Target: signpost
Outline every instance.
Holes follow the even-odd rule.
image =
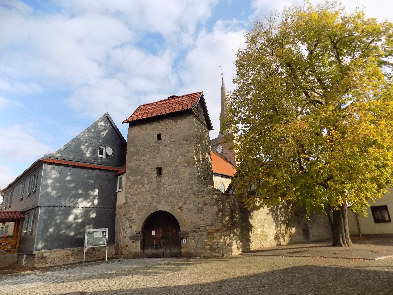
[[[99,229],[87,229],[85,232],[84,253],[83,263],[85,262],[86,252],[89,248],[98,247],[105,247],[105,259],[107,262],[107,250],[108,232],[108,228],[101,228]]]

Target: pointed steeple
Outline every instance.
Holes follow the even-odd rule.
[[[220,129],[219,133],[222,134],[226,133],[225,132],[224,123],[226,119],[227,113],[227,103],[228,105],[227,98],[227,94],[223,77],[223,75],[221,72],[222,77],[221,94],[221,104],[220,123]]]

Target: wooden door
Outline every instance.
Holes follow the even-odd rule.
[[[167,212],[163,211],[157,211],[148,217],[143,228],[143,233],[142,246],[143,252],[146,257],[177,257],[181,255],[181,247],[179,234],[180,230],[179,224],[174,216]]]

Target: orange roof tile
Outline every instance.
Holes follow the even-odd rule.
[[[4,222],[11,221],[21,220],[25,218],[24,217],[19,211],[0,211],[0,222]]]
[[[179,96],[174,95],[169,97],[166,99],[146,104],[139,106],[131,116],[127,119],[122,122],[124,123],[128,123],[139,120],[155,117],[168,114],[182,111],[190,109],[195,106],[198,102],[202,95],[202,92],[197,92],[193,93]]]
[[[125,173],[126,171],[126,163],[124,163],[120,170],[116,173],[116,175],[120,175]]]
[[[105,166],[89,164],[82,163],[69,161],[52,159],[47,158],[42,160],[43,162],[57,164],[70,166],[74,166],[79,167],[96,169],[112,171],[119,171],[120,169],[121,168]]]
[[[220,156],[214,152],[211,152],[212,163],[212,167],[213,173],[221,174],[229,176],[234,176],[236,172],[236,171],[235,167]]]

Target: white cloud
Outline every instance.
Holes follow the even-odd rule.
[[[358,8],[364,9],[365,12],[368,17],[376,17],[381,21],[385,19],[392,21],[393,2],[389,0],[340,0],[340,3],[345,7],[347,11],[352,11]],[[280,11],[284,8],[293,5],[299,5],[305,2],[298,0],[278,0],[274,1],[268,0],[253,0],[252,5],[254,9],[254,13],[253,18],[259,19],[268,14],[273,10]],[[311,4],[323,3],[326,1],[318,0],[310,0]]]
[[[25,94],[39,93],[43,91],[43,90],[42,86],[38,85],[37,83],[25,82],[20,83],[20,82],[7,81],[2,79],[0,79],[0,91],[4,91],[9,93],[20,94],[24,95]]]
[[[0,57],[0,90],[26,94],[43,91],[49,88],[71,93],[67,101],[71,107],[82,114],[95,118],[106,111],[123,119],[123,113],[129,115],[138,104],[173,92],[179,83],[179,75],[173,67],[179,56],[194,44],[196,28],[210,17],[212,9],[219,0],[194,0],[184,1],[170,0],[159,6],[154,0],[136,1],[109,0],[105,1],[67,1],[54,1],[60,6],[59,11],[38,12],[19,1],[13,1],[0,6],[0,49],[3,53]],[[163,39],[151,41],[157,42],[157,52],[149,53],[137,43],[144,40],[146,34],[158,34]]]
[[[195,48],[188,53],[181,73],[181,77],[184,85],[181,92],[186,93],[198,91],[204,91],[204,95],[207,103],[209,114],[214,126],[214,130],[211,135],[214,137],[219,132],[220,94],[221,84],[220,65],[224,74],[224,80],[226,85],[227,91],[233,90],[234,86],[231,79],[235,76],[236,71],[234,62],[236,58],[236,53],[240,47],[244,44],[244,31],[232,24],[219,22],[211,33],[207,32],[202,32],[198,37]]]
[[[136,0],[132,1],[126,0],[106,0],[102,1],[90,0],[80,1],[76,0],[72,1],[64,0],[60,2],[64,10],[73,15],[82,15],[87,12],[101,14],[112,15],[119,19],[135,31],[144,32],[159,32],[168,38],[171,37],[176,38],[180,36],[176,33],[192,33],[195,29],[197,24],[206,20],[210,17],[212,8],[217,4],[218,0],[187,0],[183,1],[173,0],[168,0],[163,3],[159,3],[155,0],[148,0],[142,1]]]
[[[116,122],[123,120],[129,115],[128,113],[130,108],[129,103],[127,100],[128,92],[124,85],[117,80],[111,79],[101,80],[98,85],[88,85],[77,88],[75,92],[68,100],[69,104],[83,114],[88,115],[86,116],[97,118],[108,111]]]
[[[28,132],[24,128],[19,125],[9,126],[11,127],[0,128],[0,153],[3,159],[7,159],[8,161],[31,162],[36,160],[47,152],[52,150],[52,148],[42,143],[37,140]]]
[[[286,0],[277,0],[273,1],[269,0],[253,0],[252,3],[253,10],[254,12],[252,16],[251,17],[252,22],[256,19],[261,20],[272,12],[279,12],[286,7],[299,2],[300,1]]]
[[[376,17],[380,21],[387,19],[391,21],[393,20],[392,16],[393,6],[393,2],[390,0],[341,0],[341,3],[345,6],[348,11],[352,11],[357,8],[363,9],[368,17]],[[316,2],[315,0],[311,2]]]
[[[13,172],[10,168],[6,166],[0,165],[0,189],[3,189],[14,180],[17,176],[17,174]],[[1,202],[1,196],[0,198],[0,204]]]

